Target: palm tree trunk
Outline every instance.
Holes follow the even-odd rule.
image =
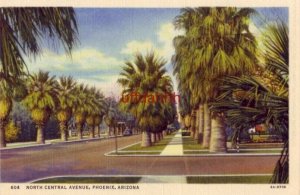
[[[118,136],[117,130],[116,126],[113,126],[113,130],[115,138],[117,136]]]
[[[212,117],[211,131],[211,135],[209,151],[212,152],[224,153],[227,151],[226,142],[226,136],[224,120],[222,116],[216,115]]]
[[[61,141],[67,141],[67,125],[65,121],[61,121],[59,125],[60,129],[61,137]]]
[[[0,122],[0,148],[2,148],[6,147],[5,134],[5,121],[1,119]]]
[[[191,133],[190,135],[193,139],[195,135],[195,133],[190,127],[190,131]]]
[[[147,147],[151,146],[151,142],[150,133],[147,131],[143,131],[142,134],[142,138],[141,147]]]
[[[194,139],[197,140],[199,139],[199,132],[198,130],[200,129],[196,128],[196,120],[198,120],[197,117],[197,111],[193,110],[191,116],[191,127],[193,134]]]
[[[203,142],[203,147],[208,148],[210,143],[211,133],[211,113],[207,103],[205,103],[204,106],[204,125]]]
[[[155,133],[151,132],[151,142],[154,143],[157,141],[156,138]]]
[[[199,118],[196,120],[199,120],[199,128],[198,133],[199,131],[198,139],[198,143],[201,144],[203,143],[203,139],[204,127],[204,108],[203,104],[200,104],[199,107],[198,111],[199,113]]]
[[[97,137],[101,138],[100,137],[100,129],[99,125],[96,125],[95,127],[95,131],[97,135]]]
[[[90,126],[89,131],[89,137],[91,138],[95,138],[94,126]]]
[[[76,124],[77,131],[77,135],[78,139],[82,139],[83,138],[82,133],[82,126],[84,125],[77,123],[79,124]]]
[[[111,127],[109,125],[108,129],[109,127],[108,133],[108,137],[112,136]]]
[[[163,130],[162,134],[164,135],[162,136],[166,136],[167,135],[166,130]]]
[[[194,129],[195,127],[194,132],[197,132],[195,131],[199,132],[199,110],[196,111],[195,120],[194,118],[195,122],[195,126]],[[199,139],[199,133],[196,137],[195,138],[195,134],[194,133],[193,137],[194,135],[195,139]],[[192,116],[193,118],[193,113]]]
[[[155,133],[155,139],[158,141],[156,142],[160,141],[160,137],[158,132]]]
[[[36,140],[38,141],[35,141],[39,144],[45,144],[44,129],[44,125],[42,124],[38,124],[36,125],[37,131],[37,136]]]
[[[160,133],[160,132],[157,133],[158,139],[159,140],[161,140],[162,139]]]

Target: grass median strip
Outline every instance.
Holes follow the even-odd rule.
[[[143,151],[141,152],[132,152],[134,151],[130,152],[123,151],[121,152],[117,152],[119,153],[113,152],[108,154],[111,155],[121,155],[119,156],[126,155],[138,156],[141,155],[159,155],[160,153],[159,151],[157,152],[158,151],[154,152],[156,151],[152,152]]]
[[[112,184],[119,183],[137,183],[140,181],[141,177],[58,177],[54,178],[50,178],[39,180],[32,183],[65,183],[69,184],[78,183],[82,183],[86,184],[93,183],[114,183]]]
[[[187,136],[183,136],[182,138],[183,146],[183,150],[197,150],[204,149],[199,143],[198,145],[197,139],[196,141],[193,137]]]
[[[152,146],[148,147],[141,147],[141,143],[136,143],[138,144],[131,145],[120,150],[118,150],[118,153],[114,152],[109,153],[109,155],[146,155],[144,154],[151,155],[156,155],[160,154],[169,143],[175,135],[175,133],[173,133],[169,135],[166,135],[163,139],[158,142],[154,143]]]
[[[187,183],[194,184],[200,183],[211,184],[217,183],[222,184],[227,184],[225,183],[231,184],[236,183],[236,184],[240,183],[251,184],[265,184],[269,183],[272,176],[268,175],[264,175],[266,176],[188,176],[187,179]]]
[[[260,150],[239,150],[239,152],[238,152],[235,150],[227,150],[227,153],[225,154],[247,154],[245,153],[250,154],[260,154],[264,153],[269,154],[280,154],[281,150],[273,149],[275,150],[266,150],[262,149]],[[186,150],[185,149],[184,154],[213,154],[215,153],[210,153],[209,150]]]
[[[241,146],[239,152],[236,152],[238,151],[232,149],[228,149],[227,152],[228,154],[233,153],[231,154],[248,153],[253,153],[251,154],[260,153],[266,153],[271,154],[275,153],[276,154],[281,152],[282,148],[280,148],[281,144],[282,143],[272,144],[255,143],[253,144],[243,144],[239,146]],[[209,153],[209,150],[204,148],[192,137],[188,136],[182,136],[184,154],[212,154],[214,153]]]
[[[272,176],[270,175],[243,175],[233,176],[235,175],[228,176],[224,175],[224,176],[220,175],[221,176],[184,176],[188,184],[226,184],[237,184],[241,183],[248,184],[268,184]],[[130,184],[139,183],[143,180],[141,176],[135,176],[129,177],[131,176],[117,177],[113,176],[103,177],[92,177],[85,176],[81,177],[57,177],[42,179],[32,183],[49,183],[56,184],[54,183],[65,184],[95,184],[99,183],[104,184]],[[152,183],[151,179],[145,183]],[[164,181],[162,180],[159,182],[164,183]],[[175,184],[177,181],[173,179]]]

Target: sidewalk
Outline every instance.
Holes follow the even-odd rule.
[[[70,137],[69,136],[68,141],[62,141],[59,139],[45,140],[45,144],[38,144],[34,141],[26,142],[24,142],[8,143],[5,148],[1,148],[0,151],[3,150],[16,149],[20,148],[35,147],[39,147],[48,146],[54,144],[60,144],[76,142],[92,141],[94,140],[107,139],[115,137],[113,136],[109,136],[106,134],[101,134],[100,138],[98,137],[93,138],[89,138],[89,136],[83,136],[83,139],[79,139],[76,137]],[[122,136],[123,135],[118,135],[118,137]]]
[[[139,182],[140,183],[179,183],[184,184],[182,183],[187,183],[187,177],[185,176],[143,176]]]
[[[183,155],[183,147],[181,130],[179,130],[174,137],[165,148],[161,153],[160,155],[165,156],[170,156],[177,155],[175,156],[182,155]]]

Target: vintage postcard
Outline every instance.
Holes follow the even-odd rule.
[[[244,3],[238,2],[214,1],[209,4],[195,1],[151,1],[73,2],[46,2],[42,4],[33,1],[26,4],[19,2],[10,3],[1,1],[0,12],[0,194],[188,194],[299,194],[299,146],[296,117],[297,113],[297,63],[299,48],[299,16],[295,11],[299,3],[295,1],[260,3],[255,1]]]

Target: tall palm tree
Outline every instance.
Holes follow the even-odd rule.
[[[37,55],[41,50],[42,38],[50,39],[54,41],[58,40],[61,41],[63,47],[69,52],[71,51],[77,39],[77,24],[73,8],[53,7],[43,8],[36,7],[38,8],[0,8],[0,48],[1,70],[5,76],[18,76],[22,75],[25,64],[22,54],[29,56],[32,55]]]
[[[1,113],[0,120],[0,147],[5,147],[4,129],[2,127],[11,110],[12,102],[10,89],[18,88],[15,82],[10,82],[24,76],[24,72],[25,62],[22,55],[31,56],[40,53],[41,49],[41,38],[49,38],[54,41],[57,40],[61,41],[65,49],[70,52],[77,40],[77,24],[74,10],[71,8],[0,8],[0,69],[0,81],[1,89],[0,94],[2,94],[0,98]]]
[[[156,124],[158,112],[161,110],[162,106],[160,101],[156,102],[151,102],[145,99],[144,95],[148,96],[155,96],[158,94],[164,94],[168,93],[173,90],[171,79],[170,77],[166,75],[166,70],[164,66],[167,62],[161,58],[157,58],[153,52],[144,56],[139,53],[137,53],[133,62],[126,62],[122,72],[120,74],[121,78],[118,79],[118,83],[123,87],[123,96],[138,96],[123,105],[123,109],[128,112],[134,115],[137,119],[139,127],[142,129],[142,147],[146,147],[151,146],[150,132]]]
[[[44,129],[46,123],[57,106],[58,102],[58,84],[56,79],[55,81],[55,76],[50,77],[48,72],[39,71],[39,72],[29,76],[28,81],[28,94],[23,101],[24,104],[28,109],[30,111],[32,120],[35,122],[37,130],[37,143],[41,144],[45,144]]]
[[[116,128],[117,122],[117,111],[116,106],[117,102],[112,98],[106,98],[106,112],[104,116],[104,121],[109,128],[109,135],[114,134],[114,136],[117,136]]]
[[[94,87],[90,88],[89,91],[88,96],[90,109],[88,110],[86,120],[87,124],[89,127],[90,137],[93,138],[95,137],[95,130],[96,126],[99,126],[102,120],[102,117],[105,112],[104,99],[104,97],[102,93]],[[100,134],[99,133],[99,128],[97,133],[99,137]]]
[[[63,76],[59,78],[58,83],[58,104],[56,110],[56,117],[59,122],[60,131],[61,135],[61,140],[63,141],[67,141],[67,124],[70,119],[72,115],[72,109],[74,105],[76,97],[75,91],[76,83],[73,78],[69,76],[70,77],[68,77]]]
[[[86,121],[87,114],[91,109],[91,108],[88,95],[89,95],[89,91],[87,86],[83,84],[80,84],[76,86],[75,91],[76,96],[75,103],[73,109],[73,113],[75,120],[76,127],[77,131],[77,135],[78,139],[82,139],[83,137],[82,133],[84,125]]]
[[[12,97],[11,83],[14,81],[9,81],[6,79],[0,77],[0,148],[6,147],[5,136],[5,125],[6,125],[9,114],[11,112],[12,106],[12,102],[11,95]]]
[[[275,130],[282,136],[284,143],[284,148],[281,157],[278,161],[271,182],[278,183],[288,183],[288,153],[288,140],[289,114],[288,109],[289,100],[288,96],[289,86],[288,82],[289,78],[289,46],[288,27],[283,23],[277,23],[268,26],[264,34],[264,41],[263,54],[265,69],[265,74],[261,75],[238,77],[229,77],[224,79],[224,83],[221,87],[222,92],[217,99],[217,102],[212,105],[212,109],[223,112],[226,116],[226,120],[231,123],[235,130],[235,135],[238,135],[240,131],[250,128],[257,124],[266,123],[274,127]],[[267,78],[270,72],[273,76],[268,80],[265,79]]]
[[[94,130],[97,134],[98,137],[100,137],[100,125],[102,122],[104,114],[105,115],[107,107],[103,93],[98,90],[97,90],[95,94],[95,100],[97,103],[98,104],[97,111],[93,116],[94,116]]]
[[[218,95],[218,84],[217,79],[229,75],[239,75],[248,73],[252,71],[256,63],[256,59],[255,55],[256,49],[256,42],[250,31],[248,22],[251,14],[256,12],[252,9],[239,8],[229,7],[207,8],[184,9],[181,15],[176,18],[175,25],[178,28],[184,28],[187,34],[175,38],[174,43],[176,53],[173,57],[173,61],[175,73],[178,79],[192,95],[191,104],[204,108],[203,104],[212,101]],[[222,113],[212,113],[210,152],[226,152],[226,139],[225,130]],[[207,133],[209,124],[199,125],[202,129],[205,127]],[[210,116],[206,116],[206,123],[210,121]],[[204,116],[202,115],[201,120],[204,124]]]
[[[12,112],[13,100],[18,101],[20,101],[26,96],[27,92],[25,83],[23,75],[21,78],[16,78],[12,79],[12,77],[6,78],[0,73],[0,148],[5,147],[6,147],[5,130],[5,125],[8,121],[11,110]]]

